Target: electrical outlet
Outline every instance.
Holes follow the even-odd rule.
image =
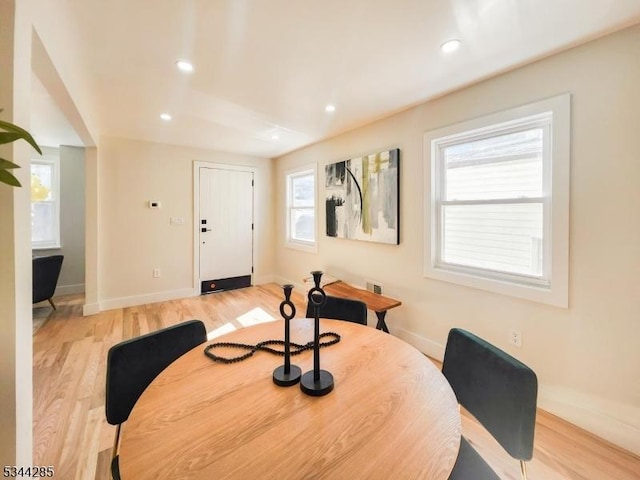
[[[158,268],[154,268],[153,271],[153,278],[159,278],[161,275],[160,269]]]
[[[382,289],[383,287],[381,283],[374,281],[370,280],[366,280],[366,290],[377,294],[382,294]]]
[[[519,348],[522,346],[522,335],[520,331],[512,330],[510,330],[509,335],[509,342],[510,344]]]

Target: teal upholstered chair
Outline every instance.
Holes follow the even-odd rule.
[[[61,270],[64,257],[63,255],[50,255],[52,256],[34,257],[32,260],[32,303],[38,303],[47,299],[53,308],[56,309],[53,299]]]
[[[118,449],[121,424],[125,422],[139,397],[156,376],[180,356],[207,340],[205,326],[201,320],[191,320],[119,343],[110,348],[107,358],[106,393],[105,411],[108,423],[117,426],[111,465],[112,476],[114,480],[120,480]]]
[[[327,295],[325,304],[320,309],[319,318],[345,320],[367,326],[367,309],[366,304],[358,300],[335,297]],[[312,304],[308,301],[307,305],[306,318],[314,318],[314,309]]]
[[[464,330],[454,328],[449,333],[442,370],[456,395],[458,402],[478,420],[513,458],[520,461],[522,478],[526,479],[526,461],[532,459],[537,399],[537,378],[533,370],[515,358],[473,334]],[[496,474],[463,436],[458,458],[449,480],[501,480]]]

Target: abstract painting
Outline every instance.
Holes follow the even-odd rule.
[[[399,148],[381,152],[326,165],[325,197],[326,213],[326,235],[332,237],[361,240],[399,245]]]

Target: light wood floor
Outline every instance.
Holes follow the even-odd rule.
[[[244,326],[270,318],[279,319],[279,305],[283,298],[281,289],[275,285],[266,285],[210,295],[109,311],[87,317],[82,316],[83,297],[79,296],[57,297],[58,310],[52,313],[34,334],[33,380],[34,384],[34,465],[53,465],[57,480],[109,480],[109,463],[115,428],[107,424],[104,416],[105,362],[108,348],[119,341],[193,318],[203,320],[210,334]],[[577,479],[584,480],[640,480],[640,459],[546,412],[539,411],[536,432],[534,459],[528,464],[529,478],[535,480]],[[519,479],[519,466],[472,419],[463,415],[463,432],[504,479]],[[305,301],[301,293],[295,291],[292,298],[299,312],[305,312]]]

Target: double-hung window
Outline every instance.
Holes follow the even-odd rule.
[[[307,166],[286,173],[287,193],[287,212],[286,231],[287,246],[311,252],[316,252],[316,166]]]
[[[39,249],[60,248],[60,176],[59,159],[51,156],[46,156],[42,158],[32,160],[31,165],[31,218],[32,248]]]
[[[569,96],[565,95],[425,134],[425,156],[429,158],[430,193],[427,199],[430,216],[425,253],[425,276],[560,306],[567,306],[569,150]]]

